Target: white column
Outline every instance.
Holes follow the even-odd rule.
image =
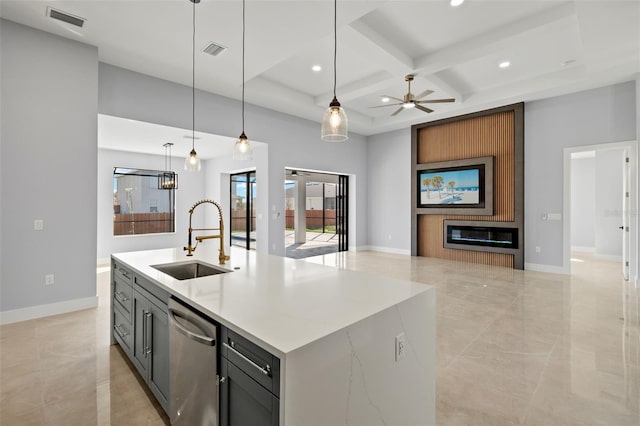
[[[294,224],[295,228],[295,243],[304,244],[306,241],[306,180],[304,177],[298,176],[296,184],[296,203]]]

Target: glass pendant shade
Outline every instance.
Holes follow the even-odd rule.
[[[236,142],[234,146],[233,159],[236,160],[253,160],[253,149],[247,137],[243,131],[239,138]]]
[[[196,149],[192,149],[190,153],[189,157],[186,158],[184,167],[186,171],[192,172],[196,172],[201,170],[201,162],[195,150]]]
[[[329,107],[325,111],[322,122],[321,134],[321,138],[323,141],[334,142],[342,142],[348,140],[348,121],[345,110],[340,105],[335,96]]]

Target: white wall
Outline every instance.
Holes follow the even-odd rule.
[[[634,81],[623,83],[568,95],[531,102],[525,105],[525,268],[543,268],[566,270],[567,266],[563,264],[563,221],[543,221],[541,217],[543,213],[563,213],[563,172],[564,148],[633,140],[636,138],[636,90]],[[542,248],[540,253],[535,252],[536,245]]]
[[[622,259],[622,233],[619,228],[623,222],[622,214],[623,190],[622,180],[623,176],[623,149],[614,149],[610,150],[596,150],[595,165],[595,187],[596,191],[595,202],[595,215],[596,219],[595,230],[595,252],[596,256],[613,259]]]
[[[571,243],[572,249],[580,250],[595,251],[595,207],[596,201],[595,180],[595,151],[592,157],[584,158],[575,158],[571,160]]]
[[[284,240],[282,236],[284,225],[284,170],[286,166],[304,169],[328,171],[352,175],[350,193],[355,207],[352,211],[355,220],[350,222],[354,238],[350,238],[350,245],[363,246],[367,244],[367,234],[366,189],[368,180],[366,143],[363,136],[351,133],[347,143],[325,143],[320,140],[320,124],[252,105],[246,105],[246,132],[250,139],[268,143],[268,217],[264,212],[268,227],[268,248],[270,253],[284,255]],[[99,67],[99,113],[183,128],[191,128],[191,88],[102,63]],[[196,130],[236,138],[241,130],[240,102],[205,92],[196,91]],[[249,98],[251,88],[250,83],[247,88]],[[180,148],[174,146],[174,153]],[[319,118],[323,112],[319,108]]]
[[[1,170],[2,216],[0,225],[2,246],[0,304],[1,322],[9,322],[21,319],[66,311],[70,306],[87,307],[97,304],[95,263],[96,255],[96,189],[98,74],[98,53],[96,48],[0,19],[0,48],[2,52],[0,85],[2,110],[1,125]],[[34,231],[34,219],[44,219],[44,231]],[[45,286],[45,274],[55,274],[55,285]]]
[[[141,154],[114,150],[98,149],[97,185],[97,258],[101,261],[108,258],[113,253],[173,247],[182,247],[187,244],[189,209],[197,201],[204,198],[207,163],[203,164],[203,170],[199,173],[192,173],[185,171],[180,167],[174,169],[178,174],[178,188],[175,192],[176,233],[123,236],[113,236],[113,167],[139,168],[155,170],[161,170],[164,166],[164,155]],[[204,222],[198,221],[198,217],[194,217],[194,224],[200,227]],[[181,159],[174,159],[173,164],[182,164]]]
[[[369,246],[374,249],[405,254],[410,254],[411,238],[411,136],[410,129],[401,130],[367,137],[367,164],[369,175],[367,198]]]

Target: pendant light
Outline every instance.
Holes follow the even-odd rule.
[[[242,5],[242,132],[234,146],[233,160],[253,160],[253,149],[244,131],[245,123],[245,19],[245,0],[243,0]]]
[[[164,169],[162,173],[158,176],[158,189],[163,189],[167,190],[172,189],[178,189],[178,175],[172,171],[171,164],[171,148],[173,145],[173,143],[169,142],[163,145],[165,149],[165,160]]]
[[[193,24],[192,45],[192,149],[188,157],[186,158],[184,168],[190,172],[196,172],[201,170],[201,162],[195,150],[195,77],[195,40],[196,32],[195,5],[201,1],[199,0],[190,0],[193,4],[192,20]]]
[[[322,122],[321,135],[321,140],[329,142],[342,142],[348,140],[348,122],[346,113],[340,104],[336,96],[336,82],[337,70],[336,66],[337,56],[337,0],[334,0],[334,68],[334,72],[333,99],[324,114]]]

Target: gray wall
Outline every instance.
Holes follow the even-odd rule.
[[[571,159],[571,246],[578,249],[587,249],[591,251],[595,251],[595,207],[596,197],[595,184],[596,180],[595,175],[595,152],[593,157]]]
[[[0,311],[6,311],[79,299],[96,298],[96,195],[98,64],[96,48],[0,19],[1,77],[1,174],[2,214],[0,227],[2,252],[1,269]],[[55,274],[55,285],[44,286],[45,274]],[[34,219],[44,219],[44,231],[34,231]]]
[[[108,259],[110,254],[119,252],[156,249],[170,247],[180,247],[187,244],[188,217],[188,211],[195,201],[203,198],[205,183],[206,161],[203,165],[203,170],[199,173],[188,173],[181,168],[182,159],[174,159],[173,164],[181,165],[173,169],[178,173],[178,188],[175,192],[176,214],[176,232],[169,234],[158,234],[123,236],[113,236],[113,167],[119,167],[153,169],[162,169],[164,165],[164,157],[160,155],[141,154],[114,150],[98,149],[97,185],[97,258],[101,260]],[[205,223],[196,217],[193,223],[199,227]],[[121,204],[126,204],[121,197]]]
[[[367,165],[369,172],[369,177],[367,198],[369,246],[379,250],[409,254],[411,242],[411,193],[411,132],[409,128],[372,136],[367,139],[368,150]]]
[[[599,256],[617,258],[622,259],[622,234],[618,227],[622,225],[622,206],[623,200],[622,196],[623,188],[622,182],[623,176],[623,149],[615,149],[611,150],[600,150],[596,152],[595,163],[595,254]]]
[[[366,208],[367,166],[365,137],[352,133],[347,143],[325,143],[320,140],[320,124],[251,105],[246,106],[246,132],[250,139],[268,143],[268,206],[269,252],[284,255],[284,242],[282,236],[284,225],[284,166],[316,170],[337,172],[354,176],[352,182],[356,184],[349,191],[355,202],[355,237],[349,243],[355,246],[367,245],[367,215]],[[177,127],[191,129],[191,88],[102,63],[99,67],[99,113]],[[241,124],[240,102],[205,92],[196,91],[196,130],[236,138],[240,132]],[[250,93],[250,84],[246,90]]]
[[[587,91],[526,103],[525,111],[525,263],[563,267],[563,234],[562,221],[543,221],[541,217],[543,213],[563,213],[563,158],[564,148],[578,146],[636,140],[636,114],[635,83],[632,81]],[[535,252],[536,245],[542,248],[540,253]]]

